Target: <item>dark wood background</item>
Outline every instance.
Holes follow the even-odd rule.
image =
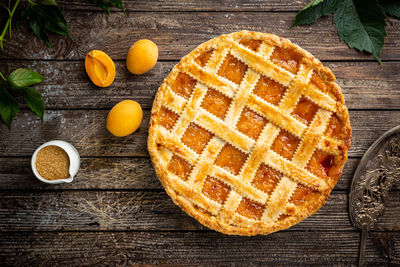
[[[116,9],[109,15],[87,1],[59,1],[74,40],[52,36],[52,50],[24,29],[13,35],[12,41],[5,44],[5,50],[0,53],[0,71],[6,74],[19,67],[33,68],[47,78],[37,89],[44,94],[47,111],[43,123],[23,106],[10,131],[4,124],[0,124],[0,265],[130,265],[134,264],[227,265],[356,265],[359,248],[360,232],[351,225],[348,214],[348,196],[352,176],[361,156],[377,137],[389,129],[400,124],[400,21],[393,18],[387,18],[387,33],[383,55],[383,65],[379,65],[371,56],[350,49],[339,39],[331,17],[319,19],[314,25],[289,29],[297,11],[307,4],[308,0],[238,1],[125,1],[126,15]],[[327,202],[319,212],[290,229],[266,236],[240,237],[223,235],[205,228],[174,205],[162,188],[155,174],[146,149],[147,133],[150,109],[155,92],[174,64],[199,44],[213,37],[244,29],[272,33],[288,38],[309,51],[333,70],[342,89],[349,109],[353,131],[352,145],[343,175]],[[82,159],[81,168],[73,183],[54,186],[41,183],[34,178],[30,168],[30,156],[39,145],[54,138],[71,142],[80,152]],[[398,188],[390,194],[389,206],[374,232],[369,234],[366,249],[367,264],[371,266],[400,264],[400,192]],[[125,138],[115,138],[105,130],[105,119],[108,111],[114,104],[125,99],[134,99],[144,107],[144,120],[138,132]],[[153,70],[141,76],[132,75],[126,70],[124,58],[131,44],[142,38],[152,39],[159,46],[159,61]],[[84,54],[93,49],[103,50],[115,60],[117,74],[115,81],[110,88],[98,88],[91,83],[84,70]]]

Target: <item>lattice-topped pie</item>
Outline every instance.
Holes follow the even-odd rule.
[[[202,44],[186,56],[174,67],[157,92],[153,105],[149,132],[148,147],[158,177],[175,203],[205,226],[223,233],[245,235],[266,234],[292,226],[318,210],[324,203],[341,175],[350,144],[351,131],[348,114],[340,88],[334,81],[334,75],[309,53],[285,39],[269,34],[243,31],[218,37]]]

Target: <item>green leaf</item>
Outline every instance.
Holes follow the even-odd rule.
[[[31,8],[32,11],[42,23],[40,24],[44,25],[46,33],[48,31],[61,35],[63,35],[71,39],[73,38],[70,35],[66,21],[60,10],[57,6],[51,5],[36,5]]]
[[[23,10],[22,11],[20,16],[17,20],[16,22],[16,26],[19,31],[20,28],[20,24],[26,21],[28,18],[30,12],[30,8],[29,6]]]
[[[37,15],[31,15],[30,18],[30,27],[34,34],[40,39],[45,42],[46,45],[50,48],[51,46],[47,33],[46,33],[41,21],[35,16]]]
[[[50,48],[51,46],[48,35],[49,33],[53,33],[65,36],[72,39],[71,35],[70,35],[66,20],[57,5],[56,0],[45,0],[39,3],[31,2],[29,6],[21,12],[21,16],[18,22],[18,26],[23,21],[29,21],[29,25],[34,34],[40,39]]]
[[[385,12],[398,18],[400,18],[400,1],[398,0],[381,0],[380,3],[381,7],[383,8]]]
[[[29,108],[43,121],[43,117],[45,108],[43,98],[41,94],[37,91],[35,89],[28,87],[26,87],[22,89],[24,99]]]
[[[9,75],[7,80],[12,88],[18,88],[25,87],[42,82],[44,79],[40,74],[32,70],[20,68],[15,70]]]
[[[292,25],[291,27],[297,26],[298,25],[302,25],[309,24],[313,22],[322,16],[325,16],[330,14],[334,12],[338,6],[344,0],[314,0],[304,7],[296,16],[295,20]]]
[[[108,13],[110,13],[110,7],[114,6],[120,9],[124,12],[125,12],[124,6],[123,4],[123,0],[92,0],[95,5],[104,9]]]
[[[15,116],[17,115],[19,111],[19,107],[18,103],[7,91],[4,86],[0,86],[0,114],[3,121],[5,122],[9,129],[11,129],[11,123]]]
[[[57,4],[56,0],[43,0],[43,1],[39,3],[42,5],[52,5],[57,6]]]
[[[355,48],[361,51],[366,51],[373,54],[380,64],[381,62],[381,50],[384,43],[384,38],[386,35],[385,26],[386,26],[384,13],[375,0],[345,0],[340,3],[334,14],[334,22],[341,40],[344,40],[350,48]]]

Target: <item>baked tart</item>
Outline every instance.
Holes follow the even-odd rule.
[[[158,177],[174,203],[205,226],[225,234],[246,235],[267,234],[290,227],[316,212],[325,202],[341,175],[350,145],[351,130],[348,112],[344,104],[344,98],[332,72],[306,51],[286,39],[271,34],[243,31],[221,36],[203,43],[183,58],[171,71],[158,90],[152,107],[148,143],[148,149]]]

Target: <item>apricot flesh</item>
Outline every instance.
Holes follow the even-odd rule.
[[[107,117],[106,126],[109,132],[118,137],[126,136],[132,133],[137,130],[141,123],[143,115],[142,109],[139,103],[135,101],[131,100],[125,100],[116,104],[110,111]]]
[[[110,86],[113,82],[115,78],[116,71],[115,70],[115,65],[112,59],[105,53],[99,50],[93,50],[86,54],[85,65],[86,71],[92,82],[96,85],[100,87],[106,87]]]
[[[142,39],[133,44],[130,48],[127,54],[126,61],[127,67],[129,71],[133,74],[142,74],[152,69],[155,65],[158,59],[158,49],[157,45],[153,42],[147,39]]]

